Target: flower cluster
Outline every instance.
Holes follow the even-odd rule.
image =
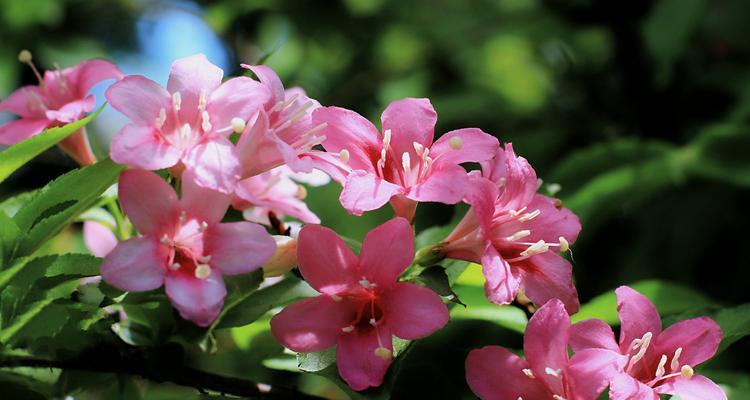
[[[0,104],[0,111],[11,111],[22,117],[0,128],[0,144],[10,144],[41,132],[47,127],[75,121],[93,108],[94,98],[85,94],[99,80],[118,79],[104,94],[109,104],[131,120],[115,135],[110,148],[111,160],[129,167],[119,178],[119,203],[138,234],[114,235],[106,224],[86,222],[85,239],[93,253],[104,258],[100,273],[106,282],[125,291],[148,291],[163,287],[180,316],[202,327],[210,326],[220,313],[227,293],[223,276],[247,273],[263,267],[267,276],[283,274],[297,264],[305,281],[321,295],[288,305],[271,319],[271,332],[282,345],[297,352],[315,352],[335,347],[339,374],[354,391],[381,385],[394,356],[393,336],[408,340],[420,339],[442,328],[449,320],[448,308],[436,292],[406,280],[402,273],[411,266],[449,258],[481,263],[487,300],[499,305],[511,304],[521,293],[539,308],[530,321],[525,336],[525,360],[496,345],[472,351],[466,362],[467,382],[482,399],[594,399],[609,385],[611,399],[658,399],[659,394],[678,394],[686,398],[725,398],[723,392],[707,378],[695,374],[692,368],[714,355],[722,335],[718,325],[706,318],[684,321],[662,331],[658,312],[646,298],[625,286],[617,290],[622,327],[618,344],[610,327],[596,319],[571,325],[569,316],[580,308],[570,262],[563,255],[575,242],[581,229],[578,218],[557,199],[537,193],[540,183],[529,161],[515,154],[514,148],[477,128],[454,129],[435,140],[436,113],[428,99],[407,98],[391,102],[382,113],[380,129],[352,110],[322,106],[299,88],[286,89],[274,71],[266,66],[242,65],[251,75],[224,80],[223,71],[200,54],[174,61],[166,88],[143,76],[121,74],[113,64],[97,60],[39,76],[40,85],[21,88]],[[340,204],[353,216],[391,204],[396,217],[367,233],[357,256],[335,232],[319,225],[320,219],[305,205],[306,186],[325,184],[330,178],[342,185]],[[468,203],[469,211],[446,238],[419,251],[415,261],[413,220],[419,202]],[[81,165],[94,162],[83,133],[61,144]],[[230,206],[241,213],[246,221],[222,223]],[[278,222],[287,216],[306,225],[291,232]],[[480,169],[468,171],[462,164],[479,163]],[[20,57],[34,67],[28,54]]]

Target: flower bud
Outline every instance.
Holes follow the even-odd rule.
[[[265,277],[282,275],[294,268],[297,264],[297,240],[291,237],[280,235],[274,235],[273,237],[276,243],[276,253],[262,266]]]
[[[434,265],[444,259],[446,255],[442,252],[442,248],[444,245],[444,243],[437,243],[429,245],[423,247],[417,251],[415,257],[415,261],[418,265],[425,266],[429,266]]]

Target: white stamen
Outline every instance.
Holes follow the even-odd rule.
[[[369,323],[370,325],[375,326],[377,325],[377,320],[376,322],[375,318],[370,318]]]
[[[679,358],[683,349],[681,348],[683,347],[678,347],[675,352],[671,362],[670,366],[672,370],[675,370],[679,368]]]
[[[551,183],[547,185],[547,190],[549,194],[553,196],[559,192],[562,188],[560,184],[556,183]]]
[[[681,367],[681,374],[684,378],[689,379],[694,375],[694,371],[692,367],[691,366],[686,364]]]
[[[631,358],[628,364],[626,371],[630,372],[635,364],[643,358],[650,344],[653,334],[650,332],[646,332],[641,339],[637,339],[633,341],[632,351],[638,349],[638,352],[633,356]]]
[[[455,136],[450,139],[449,140],[449,146],[454,150],[459,150],[463,147],[463,143],[462,139],[458,136]]]
[[[233,132],[238,133],[242,133],[244,130],[246,126],[246,121],[238,117],[234,117],[236,118],[232,118],[230,122]]]
[[[204,264],[200,264],[196,266],[195,273],[195,277],[199,279],[206,279],[211,274],[211,270],[209,266],[209,265]]]
[[[201,89],[199,96],[199,102],[198,106],[201,111],[205,110],[207,102],[206,99],[206,93],[205,89]]]
[[[181,127],[180,132],[180,138],[183,142],[187,142],[191,136],[192,130],[190,125],[186,123]]]
[[[561,236],[558,238],[559,242],[559,249],[561,252],[565,252],[569,250],[569,242],[562,236]]]
[[[410,158],[410,156],[408,152],[404,152],[402,155],[402,164],[403,170],[407,173],[411,171]]]
[[[514,217],[516,217],[525,211],[528,208],[525,206],[518,210],[509,210],[509,214]]]
[[[208,228],[208,223],[206,221],[202,221],[200,225],[199,231],[200,230],[202,232],[206,231]]]
[[[665,366],[667,362],[667,357],[666,355],[662,355],[659,362],[655,373],[655,377],[658,378],[662,377],[666,372],[665,367]]]
[[[160,108],[160,109],[158,117],[157,117],[155,122],[157,129],[161,129],[166,121],[166,111],[164,107]]]
[[[390,145],[391,141],[391,134],[392,134],[390,129],[387,129],[383,134],[384,136],[382,142],[384,146],[384,147],[388,147]]]
[[[421,156],[425,149],[425,147],[421,144],[417,142],[413,142],[413,146],[416,154]]]
[[[160,239],[160,242],[163,244],[169,244],[171,242],[169,238],[165,233]]]
[[[559,395],[555,394],[551,397],[553,397],[553,400],[566,400],[565,398]]]
[[[549,375],[560,379],[562,371],[561,369],[553,369],[549,367],[546,367],[545,369],[545,373]]]
[[[176,263],[173,263],[168,267],[172,270],[178,270],[180,268],[180,264],[175,262]]]
[[[535,218],[541,214],[541,210],[537,209],[533,211],[525,214],[518,219],[521,222],[526,222],[531,220]]]
[[[346,149],[342,149],[339,153],[339,157],[340,159],[343,163],[347,163],[348,162],[350,158],[350,154],[348,150]]]
[[[202,111],[201,115],[202,119],[202,123],[201,126],[204,132],[208,132],[211,130],[212,126],[210,122],[210,117],[207,111]]]
[[[516,241],[528,236],[531,234],[531,230],[521,230],[517,232],[510,236],[506,237],[506,241]]]
[[[522,371],[527,377],[531,379],[535,379],[535,376],[532,370],[527,368],[526,368],[522,370]]]
[[[335,294],[333,294],[329,295],[329,297],[336,302],[340,302],[342,299],[342,297]]]
[[[527,249],[519,254],[524,257],[528,257],[548,251],[549,246],[544,240],[539,240],[539,241],[529,246]]]
[[[371,283],[370,281],[363,277],[359,282],[360,285],[366,289],[373,289],[377,286],[376,285],[375,283]]]
[[[352,325],[341,328],[342,331],[346,333],[349,333],[355,330],[354,326],[350,326]]]
[[[180,92],[176,92],[172,94],[172,104],[175,111],[180,111],[182,98]]]
[[[307,192],[306,188],[302,185],[299,185],[297,189],[296,197],[301,200],[305,199],[307,196]]]
[[[207,264],[210,262],[211,258],[210,254],[205,256],[201,256],[203,257],[198,258],[198,261],[203,264]]]
[[[388,349],[384,347],[379,347],[374,350],[374,354],[384,360],[390,360],[392,357],[392,352]]]

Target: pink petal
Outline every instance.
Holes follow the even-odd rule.
[[[40,133],[50,125],[51,121],[44,119],[19,119],[7,123],[4,125],[0,126],[0,145],[5,145],[9,146],[21,141],[27,139]]]
[[[403,339],[412,340],[426,337],[444,326],[449,320],[449,315],[447,307],[436,293],[427,288],[409,283],[398,283],[384,296],[385,304],[386,321],[391,332],[396,336]]]
[[[614,376],[610,385],[609,395],[611,400],[659,400],[659,397],[656,391],[635,379],[629,375],[624,373],[621,373]]]
[[[202,54],[196,54],[191,56],[176,60],[172,65],[167,86],[167,90],[172,94],[180,91],[181,105],[179,114],[182,121],[192,121],[196,120],[200,96],[202,92],[207,99],[220,85],[223,77],[223,72],[220,68],[213,64]]]
[[[234,146],[227,138],[221,137],[216,137],[196,146],[191,150],[183,160],[187,170],[193,172],[198,185],[225,193],[230,194],[234,189],[241,176],[242,169]]]
[[[436,163],[458,164],[468,162],[480,162],[492,159],[495,155],[499,145],[498,139],[490,135],[477,128],[466,128],[448,132],[441,136],[432,146],[430,150],[430,155]],[[450,144],[453,139],[453,146]],[[458,147],[455,143],[459,143]]]
[[[727,400],[726,394],[719,386],[709,379],[704,376],[699,375],[695,375],[689,379],[679,377],[668,380],[664,383],[655,388],[657,393],[676,395],[682,400]]]
[[[85,221],[83,225],[83,238],[86,246],[95,257],[104,257],[112,251],[118,243],[118,241],[114,234],[107,226],[95,221]]]
[[[401,274],[411,263],[414,257],[414,234],[411,226],[406,219],[397,217],[373,229],[367,233],[362,243],[359,260],[359,264],[364,275],[372,282],[383,288],[392,286]]]
[[[524,374],[522,370],[530,368],[527,362],[504,348],[497,346],[488,346],[470,351],[465,364],[466,380],[473,393],[483,400],[515,400],[519,398],[528,399],[545,399],[552,398],[552,394],[548,391],[538,379],[532,379]]]
[[[343,290],[356,285],[360,277],[356,276],[356,269],[358,265],[358,259],[345,243],[333,230],[317,225],[306,225],[300,232],[298,242],[298,250],[299,269],[307,282],[314,288],[320,292],[330,294],[336,294]]]
[[[81,128],[58,143],[59,147],[79,164],[83,166],[92,164],[96,162],[96,158],[91,148],[85,128]]]
[[[251,177],[270,170],[276,166],[283,162],[283,157],[280,153],[279,148],[281,141],[269,130],[269,122],[267,114],[261,110],[256,118],[242,134],[236,146],[238,156],[242,165],[242,177]]]
[[[313,112],[313,126],[326,122],[327,126],[320,132],[327,137],[323,145],[327,152],[339,153],[343,150],[349,151],[349,159],[346,163],[353,169],[359,169],[369,171],[375,171],[371,157],[372,154],[379,154],[382,144],[378,138],[378,131],[370,121],[353,111],[337,107],[321,107]]]
[[[285,94],[283,84],[279,77],[270,67],[263,65],[254,65],[241,64],[241,67],[251,70],[258,78],[263,85],[267,87],[270,93],[270,97],[268,100],[268,105],[272,107],[277,103],[285,99]]]
[[[110,148],[110,155],[113,161],[124,164],[150,170],[156,170],[168,168],[177,164],[180,158],[181,154],[180,150],[170,145],[163,140],[154,128],[140,125],[128,124],[123,127],[113,139]]]
[[[0,102],[0,112],[8,112],[13,113],[23,118],[38,118],[44,115],[44,111],[39,106],[39,102],[43,100],[45,96],[39,87],[40,86],[28,85],[20,88],[11,93],[9,96]]]
[[[100,59],[91,59],[83,62],[74,67],[66,69],[71,71],[73,80],[76,87],[77,93],[81,96],[85,95],[95,85],[105,80],[114,79],[121,79],[125,75],[118,69],[116,65],[106,60]]]
[[[536,304],[543,304],[554,298],[560,299],[565,305],[569,313],[574,313],[578,311],[580,305],[577,292],[572,277],[572,266],[566,259],[552,252],[546,252],[517,263],[513,263],[513,267],[518,267],[521,273],[522,286],[526,295]]]
[[[490,302],[501,305],[505,304],[509,304],[514,300],[519,288],[519,282],[517,278],[513,273],[509,264],[502,258],[491,243],[486,245],[485,251],[481,258],[482,270],[486,280],[484,287],[485,294]]]
[[[686,364],[693,367],[704,362],[714,356],[722,339],[722,331],[719,325],[711,319],[706,317],[701,317],[678,322],[672,325],[659,334],[654,344],[654,349],[656,354],[665,354],[671,359],[677,348],[683,348],[679,359],[681,365]]]
[[[537,194],[533,196],[533,200],[526,206],[528,211],[540,210],[540,214],[533,219],[525,223],[527,229],[531,230],[531,235],[524,239],[528,242],[535,242],[541,240],[552,243],[557,243],[561,236],[565,238],[569,244],[574,244],[581,230],[581,225],[579,219],[573,212],[566,208],[558,208],[560,201],[550,197]]]
[[[170,229],[171,222],[176,220],[179,209],[177,196],[171,186],[155,173],[143,170],[126,170],[119,177],[119,199],[125,213],[139,232],[145,235],[151,234],[158,236],[166,229]]]
[[[585,349],[592,348],[604,349],[613,351],[619,353],[620,351],[616,341],[612,328],[603,321],[595,319],[590,319],[576,323],[571,327],[570,344],[574,352],[578,352]]]
[[[197,184],[194,174],[190,171],[186,171],[181,178],[181,186],[182,194],[180,202],[181,209],[185,211],[189,216],[194,217],[209,224],[214,224],[220,222],[226,213],[230,203],[230,196],[224,193],[214,190],[202,187]]]
[[[248,222],[235,222],[210,225],[205,235],[205,243],[204,252],[211,257],[210,265],[220,269],[223,274],[232,275],[249,272],[258,268],[274,254],[276,249],[275,241],[262,226]]]
[[[305,155],[310,158],[310,159],[314,168],[323,172],[329,176],[335,181],[343,186],[349,173],[351,172],[351,168],[347,164],[342,161],[340,157],[331,153],[313,150]]]
[[[621,323],[620,338],[620,349],[625,354],[634,339],[640,339],[645,333],[650,332],[656,337],[661,331],[661,319],[653,303],[647,298],[641,294],[627,286],[622,286],[615,290],[618,301],[617,309]]]
[[[433,168],[425,180],[409,188],[406,197],[413,200],[423,202],[438,202],[446,204],[454,204],[459,202],[464,196],[469,180],[466,172],[461,166],[450,164],[437,164]]]
[[[495,212],[495,205],[499,194],[497,185],[489,180],[475,174],[470,174],[468,181],[469,188],[467,189],[464,201],[471,205],[471,209],[475,216],[477,221],[480,226],[485,237],[489,237],[492,230],[492,222]]]
[[[356,316],[356,310],[353,303],[346,301],[335,301],[327,295],[320,296],[299,301],[286,307],[272,318],[270,323],[272,335],[284,346],[294,351],[301,352],[316,352],[334,346],[343,333],[342,328],[347,327]]]
[[[221,310],[226,293],[226,289],[221,274],[216,268],[212,268],[209,276],[204,279],[197,278],[192,274],[180,271],[168,273],[164,280],[166,294],[183,319],[189,320],[202,327],[207,327],[215,320]]]
[[[623,369],[628,361],[628,357],[620,354],[619,350],[615,351],[600,349],[587,349],[576,353],[570,360],[566,374],[567,379],[575,394],[575,399],[596,399],[609,384],[610,379]]]
[[[413,143],[416,142],[428,148],[432,145],[434,134],[434,129],[437,119],[437,114],[428,99],[405,98],[390,103],[381,115],[382,131],[390,130],[392,136],[391,145],[396,155],[399,156],[405,152],[414,153]]]
[[[119,243],[104,259],[101,266],[101,275],[106,282],[120,289],[130,291],[146,291],[158,288],[162,285],[165,273],[165,263],[168,255],[166,246],[160,245],[155,239],[148,237],[137,237]]]
[[[568,363],[568,343],[570,324],[569,316],[562,302],[554,298],[540,308],[529,321],[524,337],[524,353],[531,367],[538,379],[543,380],[553,393],[564,393],[561,378],[546,373],[547,368],[564,371]]]
[[[353,390],[359,391],[371,387],[380,386],[391,362],[390,358],[386,360],[375,354],[375,350],[380,347],[384,347],[392,352],[392,338],[387,325],[381,325],[376,329],[356,329],[352,332],[342,335],[339,339],[337,347],[337,363],[340,376]]]
[[[380,208],[388,202],[392,196],[404,192],[402,187],[389,182],[382,179],[373,173],[367,172],[363,170],[354,170],[348,177],[340,196],[340,201],[343,207],[353,215],[361,215],[366,211],[374,210]]]
[[[58,121],[64,123],[69,123],[81,119],[85,114],[93,109],[95,105],[95,99],[93,95],[91,95],[84,98],[67,103],[57,110],[48,110],[45,114],[48,119]]]
[[[498,202],[498,207],[505,209],[512,209],[517,210],[528,204],[534,196],[537,190],[537,176],[534,170],[525,158],[516,156],[511,144],[506,144],[504,149],[498,148],[497,154],[493,160],[481,163],[484,176],[494,182],[498,183],[503,182],[504,189]]]
[[[136,124],[147,126],[155,126],[157,117],[159,117],[160,109],[171,110],[171,101],[169,93],[157,83],[145,77],[137,75],[128,75],[108,88],[105,93],[105,97],[111,106],[122,113]]]
[[[221,129],[231,126],[232,119],[237,118],[247,121],[264,106],[270,95],[267,88],[259,83],[247,77],[236,77],[225,82],[214,91],[211,95],[207,105],[207,110],[210,116],[210,120],[214,130]]]

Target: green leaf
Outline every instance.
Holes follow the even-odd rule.
[[[713,318],[721,327],[724,335],[718,351],[723,351],[729,346],[738,340],[750,335],[750,302],[736,307],[723,309],[714,314]]]
[[[657,80],[662,83],[666,83],[669,78],[673,64],[685,51],[688,47],[688,40],[700,21],[704,7],[704,0],[659,0],[645,20],[643,27],[643,34],[646,47],[656,64]]]
[[[690,171],[698,175],[723,181],[745,187],[750,186],[750,159],[746,151],[750,146],[750,127],[745,125],[722,124],[712,126],[704,130],[693,142],[686,151],[689,158],[691,156]]]
[[[436,265],[437,266],[432,266],[422,271],[415,279],[415,281],[432,290],[442,297],[445,297],[452,302],[466,307],[466,305],[460,300],[458,296],[451,287],[446,271],[442,266]]]
[[[31,191],[23,192],[16,195],[8,198],[0,202],[0,210],[8,216],[12,217],[16,214],[19,209],[35,196],[37,190],[33,190]]]
[[[80,120],[61,127],[56,127],[48,129],[39,134],[20,142],[1,152],[0,153],[0,183],[2,182],[16,170],[29,161],[47,149],[51,147],[83,127],[100,113],[106,105],[102,105],[96,112]]]
[[[45,256],[33,259],[27,258],[19,259],[9,268],[0,272],[0,289],[9,284],[21,287],[30,288],[31,284],[37,279],[44,277],[48,278],[60,276],[81,277],[98,275],[101,259],[89,255],[79,254],[66,254],[62,255],[53,255]]]
[[[676,314],[691,310],[703,308],[710,304],[716,304],[710,298],[691,288],[663,280],[646,280],[627,285],[641,293],[652,301],[661,315]],[[619,320],[617,312],[617,300],[614,291],[610,291],[594,298],[586,304],[582,305],[579,312],[572,316],[572,321],[576,322],[593,318],[600,319],[611,325],[619,325]]]
[[[482,320],[490,322],[519,333],[523,333],[528,322],[528,318],[523,310],[512,306],[499,306],[491,303],[486,299],[483,288],[478,286],[463,285],[459,284],[454,286],[454,290],[466,304],[466,307],[453,307],[450,312],[451,319],[467,319]]]
[[[0,270],[13,258],[19,238],[20,238],[21,232],[15,222],[2,211],[0,211]]]
[[[33,198],[19,210],[13,218],[18,227],[26,234],[19,244],[17,255],[22,256],[31,254],[45,242],[73,221],[77,215],[88,209],[97,201],[98,197],[116,181],[120,172],[124,167],[113,162],[108,158],[95,164],[66,174],[49,183],[36,194]]]

